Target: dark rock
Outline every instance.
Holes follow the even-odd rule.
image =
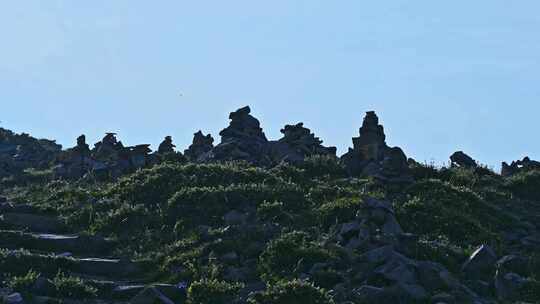
[[[477,168],[478,166],[477,162],[472,158],[466,154],[462,151],[457,151],[450,156],[451,164],[453,166],[467,168]]]
[[[495,269],[495,265],[497,261],[497,257],[493,249],[487,245],[483,245],[476,249],[475,251],[464,264],[462,267],[462,272],[466,273],[466,276],[472,279],[479,279],[488,277],[492,277]]]
[[[21,294],[19,293],[13,293],[11,294],[3,297],[3,303],[8,304],[23,304],[24,302],[24,300]]]
[[[360,136],[353,139],[353,148],[349,150],[346,154],[341,157],[350,175],[357,176],[373,176],[386,181],[397,180],[410,180],[411,178],[408,166],[407,158],[401,149],[396,147],[392,148],[388,147],[385,140],[386,139],[383,126],[379,125],[379,121],[375,112],[371,111],[365,115],[362,127],[360,129]]]
[[[430,291],[450,289],[454,287],[456,280],[445,267],[440,264],[434,262],[426,261],[419,261],[416,269],[418,277],[418,280],[423,287]]]
[[[160,154],[175,153],[174,147],[175,148],[176,147],[173,143],[172,138],[171,136],[166,136],[162,142],[160,144],[157,152]]]
[[[334,147],[326,147],[322,146],[322,141],[311,132],[310,129],[304,127],[302,122],[295,125],[286,125],[281,131],[283,137],[278,140],[276,147],[281,147],[281,149],[274,149],[275,153],[274,158],[278,158],[278,160],[289,161],[303,160],[306,157],[314,155],[328,155],[335,156],[337,149]],[[287,144],[285,145],[278,145],[280,144]]]
[[[508,255],[501,258],[497,263],[497,270],[503,273],[512,272],[520,275],[527,276],[530,272],[529,267],[529,263],[528,259],[515,255]]]
[[[247,214],[242,213],[235,210],[232,210],[225,214],[223,218],[226,224],[229,225],[240,225],[246,223],[248,216]]]
[[[420,285],[412,284],[399,283],[389,288],[389,292],[393,295],[393,300],[399,303],[420,303],[427,300],[429,296],[426,290]]]
[[[495,288],[497,296],[499,300],[513,301],[518,299],[520,295],[519,290],[525,285],[527,281],[523,278],[517,274],[513,273],[507,273],[497,272],[495,279]]]
[[[365,285],[353,290],[353,295],[355,302],[360,303],[387,303],[390,299],[389,293],[388,295],[383,288],[373,286]]]
[[[213,137],[210,134],[206,135],[203,134],[202,131],[198,131],[198,132],[194,134],[193,142],[192,143],[187,150],[184,151],[185,156],[189,159],[193,161],[197,161],[207,153],[211,151],[214,147],[213,143],[214,141]]]
[[[231,121],[228,127],[220,132],[221,139],[221,143],[219,144],[199,159],[201,161],[223,161],[240,160],[259,165],[269,165],[271,162],[268,155],[268,140],[260,127],[260,123],[257,119],[250,115],[250,107],[244,107],[234,112],[230,113],[229,117]]]

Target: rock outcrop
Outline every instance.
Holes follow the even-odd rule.
[[[402,150],[398,147],[389,147],[386,143],[386,138],[383,126],[379,124],[378,116],[372,111],[367,112],[360,130],[360,136],[353,139],[353,149],[349,148],[348,152],[341,157],[349,173],[354,176],[373,176],[385,180],[391,180],[395,181],[404,180],[410,180],[407,158]]]
[[[451,164],[451,166],[455,167],[468,168],[477,168],[478,166],[477,162],[471,157],[463,152],[464,151],[457,151],[450,156]]]
[[[540,170],[540,162],[532,160],[528,157],[524,157],[523,160],[511,161],[513,162],[509,165],[505,162],[502,163],[502,168],[501,175],[504,176],[510,176],[523,171],[536,170]]]
[[[152,152],[148,144],[142,144],[129,147],[125,147],[122,142],[117,140],[115,133],[106,133],[105,137],[99,142],[95,144],[94,149],[90,150],[83,135],[77,138],[77,145],[74,147],[63,152],[58,158],[58,162],[54,169],[55,176],[61,178],[79,178],[84,176],[88,173],[92,173],[98,177],[109,178],[117,178],[122,175],[146,166],[155,162],[154,155],[150,154]]]
[[[220,132],[221,139],[221,143],[216,146],[212,150],[201,157],[200,161],[218,161],[241,160],[260,165],[268,165],[271,163],[267,156],[268,141],[262,129],[258,120],[250,114],[251,109],[247,106],[229,114],[229,119],[231,120],[229,126]]]
[[[199,130],[194,136],[192,143],[189,148],[184,151],[184,155],[191,161],[197,161],[207,153],[214,148],[213,141],[214,143],[214,138],[209,134],[205,135]]]
[[[61,150],[61,146],[54,141],[45,139],[36,139],[25,133],[18,134],[6,129],[0,128],[0,177],[20,173],[25,169],[29,168],[42,169],[47,169],[56,158]]]
[[[174,150],[176,146],[173,144],[172,137],[170,136],[166,136],[162,142],[160,144],[158,148],[157,153],[160,154],[174,153],[176,151]]]

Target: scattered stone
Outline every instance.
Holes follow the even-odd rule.
[[[22,295],[19,293],[13,293],[9,295],[4,297],[3,302],[6,304],[23,304],[24,302]]]

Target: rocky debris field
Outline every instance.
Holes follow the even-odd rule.
[[[197,132],[191,146],[183,153],[177,152],[171,137],[166,137],[155,153],[146,144],[126,148],[111,132],[91,149],[82,135],[74,148],[62,151],[50,141],[39,140],[5,131],[0,139],[1,156],[0,193],[0,298],[3,303],[177,303],[200,304],[243,303],[255,304],[472,303],[540,303],[540,172],[535,162],[528,158],[505,165],[503,175],[489,170],[462,151],[452,154],[449,168],[436,168],[408,159],[400,148],[387,146],[385,131],[374,112],[367,112],[358,137],[353,138],[353,147],[342,157],[337,158],[335,148],[322,146],[322,141],[301,123],[282,128],[283,138],[275,141],[267,139],[258,121],[246,107],[230,114],[230,125],[221,132],[221,142],[215,145],[212,136]],[[26,163],[18,162],[17,151],[26,151]]]

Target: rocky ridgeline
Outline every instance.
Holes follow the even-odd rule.
[[[157,163],[172,155],[180,159],[186,159],[193,162],[244,161],[261,166],[273,166],[283,162],[297,163],[315,155],[324,155],[336,158],[336,147],[324,147],[320,139],[301,123],[285,126],[281,131],[283,137],[274,141],[267,139],[257,119],[251,115],[251,109],[247,106],[231,113],[229,126],[220,132],[221,142],[214,146],[214,139],[210,134],[205,135],[200,131],[194,134],[193,142],[182,154],[176,151],[171,137],[167,136],[159,146],[157,151],[153,153],[147,144],[132,146],[124,146],[116,137],[116,133],[109,133],[91,149],[86,142],[85,136],[81,135],[77,140],[77,146],[64,151],[53,141],[33,138],[26,134],[18,135],[4,129],[0,129],[0,177],[16,174],[28,168],[45,169],[53,166],[56,178],[80,178],[90,173],[94,176],[114,178]],[[410,161],[400,147],[389,147],[386,143],[386,135],[375,112],[369,110],[364,118],[358,137],[353,138],[353,147],[340,158],[350,176],[372,176],[384,181],[395,182],[408,182],[412,179],[409,167]],[[540,163],[526,157],[522,160],[502,164],[502,176],[509,176],[524,170],[540,168]],[[461,150],[450,156],[452,167],[478,168],[477,162]]]
[[[79,178],[89,173],[97,177],[105,177],[116,178],[122,175],[158,162],[161,156],[175,153],[171,137],[167,136],[159,146],[158,151],[153,154],[148,144],[144,144],[133,146],[124,146],[121,141],[118,141],[115,133],[107,133],[105,137],[90,150],[84,135],[78,137],[76,146],[60,153],[57,158],[57,164],[54,168],[55,176],[61,178]]]

